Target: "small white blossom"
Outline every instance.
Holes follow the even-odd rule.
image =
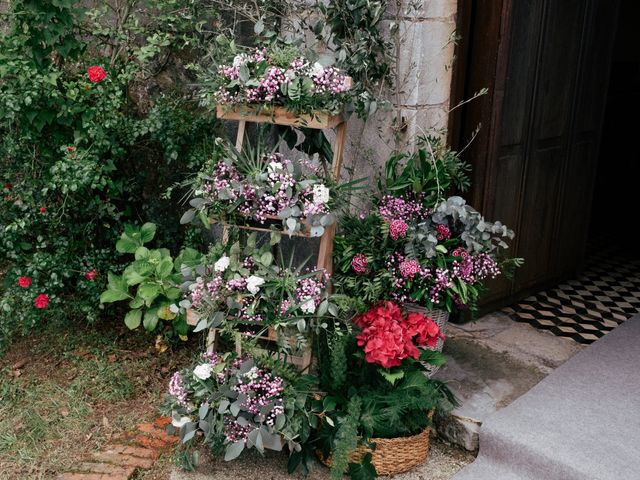
[[[214,263],[214,270],[218,272],[223,272],[229,267],[230,263],[230,259],[228,256],[224,255]]]
[[[245,54],[239,54],[234,57],[233,64],[234,67],[239,67],[244,64],[246,64],[249,60],[250,59],[249,55]]]
[[[301,310],[305,313],[312,314],[316,311],[316,306],[315,302],[313,298],[310,298],[300,305]]]
[[[315,62],[311,68],[311,76],[317,76],[321,75],[324,71],[324,67],[318,62]]]
[[[254,380],[258,378],[258,368],[254,366],[245,374],[246,377],[251,380]]]
[[[193,373],[196,377],[202,380],[206,380],[206,379],[210,378],[213,370],[213,365],[209,363],[201,364],[194,368]]]
[[[183,427],[186,424],[191,422],[191,418],[186,416],[182,416],[181,418],[177,420],[174,418],[172,418],[172,422],[171,422],[174,427],[179,428]]]
[[[273,161],[268,164],[268,170],[270,173],[274,173],[283,170],[283,166],[281,162],[280,162]]]
[[[255,295],[260,289],[259,287],[265,283],[265,280],[262,278],[257,276],[251,275],[247,280],[247,289],[251,294]]]
[[[317,184],[313,186],[313,202],[316,204],[326,204],[330,199],[330,189],[323,184]]]

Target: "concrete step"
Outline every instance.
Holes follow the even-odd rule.
[[[449,362],[437,372],[435,377],[447,381],[461,404],[447,416],[436,418],[436,427],[439,435],[454,444],[471,451],[477,451],[480,427],[486,418],[510,404],[537,384],[550,373],[584,347],[572,340],[555,336],[548,332],[537,330],[529,325],[515,322],[504,314],[499,312],[483,317],[475,322],[461,325],[449,324],[444,352]]]
[[[503,478],[523,480],[535,479],[556,480],[612,480],[640,478],[640,457],[637,452],[640,441],[640,361],[640,315],[628,320],[616,329],[580,352],[511,404],[487,418],[480,431],[480,453],[478,459],[455,476],[455,480],[491,480],[504,477],[495,475],[495,470],[507,470],[511,473]]]

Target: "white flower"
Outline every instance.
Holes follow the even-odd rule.
[[[217,272],[223,272],[228,268],[230,263],[230,258],[225,255],[220,258],[214,263],[214,270]]]
[[[305,302],[301,304],[300,309],[305,313],[312,314],[316,311],[316,306],[315,302],[313,298],[308,298]]]
[[[290,70],[285,71],[285,80],[286,82],[290,82],[294,80],[296,78],[296,74],[293,70],[289,69]]]
[[[245,54],[239,54],[234,57],[233,64],[234,67],[239,67],[244,64],[250,59],[249,55]]]
[[[274,173],[283,170],[283,166],[281,162],[280,162],[273,161],[268,164],[268,170],[270,173]]]
[[[315,62],[311,68],[310,74],[314,77],[322,74],[324,70],[324,68],[319,62]]]
[[[171,422],[174,427],[179,428],[183,427],[186,424],[191,422],[191,418],[186,416],[184,416],[177,420],[174,418],[172,418],[172,422]]]
[[[247,280],[247,289],[251,294],[255,295],[260,289],[259,287],[265,283],[265,280],[262,278],[257,276],[251,275]]]
[[[213,365],[209,363],[205,363],[197,366],[193,371],[194,376],[202,380],[206,380],[206,379],[210,378],[213,370]]]
[[[258,368],[254,366],[245,374],[246,377],[251,380],[254,380],[258,378]]]
[[[317,184],[313,186],[313,202],[318,205],[325,204],[329,201],[330,197],[330,189],[323,184]]]

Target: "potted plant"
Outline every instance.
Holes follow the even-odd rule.
[[[332,478],[339,479],[346,472],[357,478],[368,478],[408,471],[427,459],[431,416],[435,410],[447,408],[456,402],[445,383],[426,377],[423,362],[439,365],[445,360],[442,355],[427,348],[435,346],[438,338],[442,335],[436,323],[421,313],[407,311],[400,305],[391,301],[383,301],[356,315],[350,328],[326,333],[319,357],[320,387],[325,393],[320,427],[316,434],[314,446],[321,460],[332,467]]]

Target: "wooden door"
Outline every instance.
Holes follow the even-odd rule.
[[[510,281],[502,280],[491,286],[491,293],[485,300],[489,306],[508,302],[555,282],[577,270],[583,259],[589,223],[591,200],[612,48],[617,20],[618,0],[460,0],[460,26],[467,43],[461,48],[463,87],[458,91],[466,97],[483,87],[488,87],[491,93],[464,110],[454,124],[460,124],[459,143],[463,143],[478,124],[482,122],[482,131],[467,156],[474,167],[471,203],[492,220],[501,220],[517,232],[511,253],[525,258],[525,264]]]

